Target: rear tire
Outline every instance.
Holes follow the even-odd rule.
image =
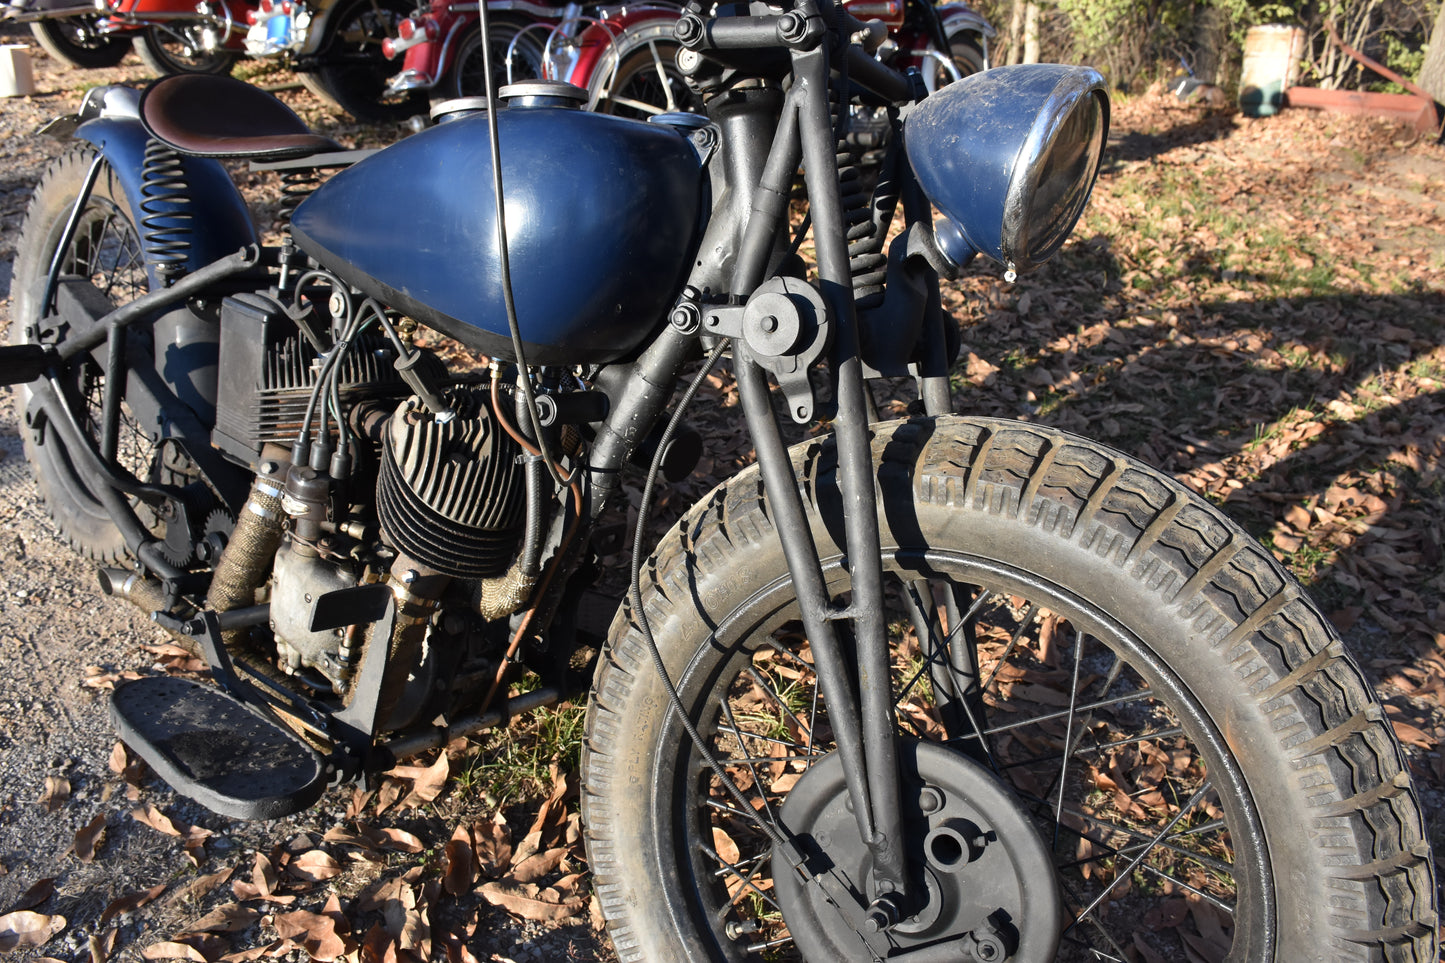
[[[112,67],[118,65],[132,46],[128,36],[107,36],[97,33],[95,28],[100,16],[85,15],[72,17],[38,20],[30,24],[31,32],[43,49],[58,59],[76,67],[91,69]]]
[[[208,51],[202,48],[198,39],[190,36],[200,31],[198,26],[178,26],[174,32],[152,25],[136,37],[134,43],[138,57],[158,76],[194,74],[230,75],[238,57],[236,52],[225,50]]]
[[[11,343],[62,344],[72,331],[55,315],[42,319],[40,301],[50,264],[95,153],[88,145],[65,153],[52,164],[34,191],[21,231],[12,289]],[[17,413],[26,455],[34,470],[39,492],[61,535],[82,555],[105,564],[127,556],[125,540],[99,500],[82,480],[56,430],[39,412],[27,423],[30,393],[23,385],[16,390]],[[136,224],[118,180],[108,166],[103,166],[62,264],[62,274],[85,276],[117,306],[149,292],[145,260]],[[142,430],[123,401],[118,461],[141,481],[177,481],[177,476],[161,462],[165,449],[157,434]],[[88,354],[73,360],[63,378],[69,402],[82,429],[98,435],[97,421],[104,376],[101,366]],[[147,327],[137,324],[127,350],[142,359],[153,351]]]
[[[698,112],[702,109],[701,101],[690,89],[675,61],[681,46],[672,40],[654,40],[643,44],[624,56],[613,77],[605,71],[593,81],[592,99],[598,112],[644,120],[656,114],[669,111]]]
[[[1233,934],[1230,960],[1437,960],[1434,873],[1420,807],[1392,729],[1326,621],[1264,548],[1176,481],[1095,443],[1049,429],[981,419],[950,418],[873,426],[884,561],[895,601],[922,600],[891,626],[899,678],[893,689],[900,722],[962,750],[985,742],[1052,855],[1070,918],[1096,896],[1104,902],[1064,939],[1057,960],[1117,958],[1138,938],[1160,959],[1185,960],[1184,935]],[[583,760],[583,811],[595,888],[621,960],[756,959],[767,949],[767,959],[838,959],[838,953],[800,951],[773,893],[768,847],[719,784],[677,722],[639,630],[623,611],[615,622],[594,683]],[[806,780],[828,745],[827,705],[819,712],[786,564],[756,467],[716,490],[665,538],[644,573],[643,608],[687,713],[759,812],[779,811],[789,798],[785,777]],[[843,527],[831,442],[810,442],[793,449],[795,474],[835,598],[846,592],[846,572],[835,536]],[[972,658],[993,690],[960,713],[958,665]],[[1138,770],[1157,766],[1154,796],[1112,783],[1107,760],[1142,759],[1117,778],[1143,782]],[[946,724],[973,711],[995,728],[982,738]],[[811,929],[813,945],[851,932],[835,918]],[[916,938],[944,953],[957,928]],[[967,890],[988,893],[995,880],[973,878]],[[1054,787],[1067,818],[1055,825]],[[1049,923],[1015,918],[1020,931]],[[1191,884],[1207,901],[1186,903]],[[910,947],[902,926],[889,936]]]
[[[382,53],[382,41],[397,37],[397,24],[413,12],[415,5],[411,0],[343,0],[329,17],[326,27],[328,37],[314,56],[315,66],[297,73],[304,86],[313,93],[359,120],[368,123],[401,123],[415,115],[428,113],[428,99],[424,91],[411,90],[389,95],[386,90],[389,79],[399,68]]]

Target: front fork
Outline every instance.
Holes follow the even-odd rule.
[[[864,369],[849,266],[844,213],[839,191],[836,144],[829,104],[829,68],[826,48],[792,52],[794,76],[741,245],[732,287],[734,294],[747,297],[764,281],[772,251],[771,239],[786,229],[786,201],[799,160],[803,165],[814,228],[818,283],[834,333],[831,367],[837,410],[834,425],[851,592],[851,604],[839,608],[830,596],[785,445],[770,404],[767,375],[742,338],[734,341],[735,366],[740,396],[814,656],[821,688],[833,718],[857,720],[857,724],[834,727],[853,811],[872,856],[876,893],[868,914],[880,929],[896,921],[908,887],[887,631],[884,618],[881,546]],[[858,663],[853,676],[839,633],[840,624],[851,630]]]

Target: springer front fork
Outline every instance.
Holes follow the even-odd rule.
[[[820,685],[833,719],[854,721],[833,726],[851,807],[871,854],[877,895],[867,912],[880,930],[897,921],[909,888],[891,686],[875,471],[868,428],[871,413],[848,250],[847,219],[840,193],[836,133],[829,101],[829,54],[826,43],[791,50],[793,83],[787,90],[740,234],[730,288],[734,302],[748,301],[748,306],[707,311],[703,326],[733,336],[734,367],[739,393],[813,653]],[[829,373],[837,408],[834,422],[851,598],[842,606],[830,595],[788,453],[769,399],[769,374],[777,378],[796,421],[800,412],[785,375],[788,369],[769,349],[777,332],[794,330],[787,301],[802,302],[786,280],[768,277],[779,261],[777,238],[788,235],[787,202],[800,162],[804,171],[816,252],[816,306],[831,337]],[[948,392],[924,371],[922,398],[930,414],[949,410]],[[713,23],[708,40],[727,46],[730,37]],[[924,338],[936,347],[942,340],[941,331],[922,330]],[[782,312],[752,308],[764,296]],[[843,633],[850,633],[856,661],[849,659]],[[792,346],[802,352],[809,339],[795,334]],[[941,326],[941,312],[933,310],[933,327]],[[749,45],[740,35],[737,48]]]

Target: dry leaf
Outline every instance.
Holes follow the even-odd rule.
[[[353,790],[345,816],[345,820],[354,820],[358,818],[374,795],[373,791],[368,790],[358,785]]]
[[[386,774],[394,777],[412,780],[410,791],[400,804],[405,807],[415,808],[432,801],[441,793],[449,776],[449,758],[443,750],[432,765],[426,767],[410,766],[397,766]]]
[[[350,947],[346,937],[350,931],[348,923],[340,911],[338,898],[333,894],[322,913],[318,914],[302,910],[277,915],[273,924],[279,937],[293,942],[302,947],[314,962],[323,963],[337,959],[349,951]]]
[[[443,886],[447,893],[453,896],[459,896],[469,891],[477,876],[477,867],[470,837],[465,826],[458,826],[445,847],[443,854]]]
[[[133,809],[130,814],[134,819],[164,834],[179,837],[183,835],[181,831],[177,829],[171,820],[152,805],[147,803],[145,806]]]
[[[56,915],[45,915],[26,910],[20,910],[0,916],[0,954],[21,948],[42,946],[66,927],[66,918]]]
[[[398,801],[405,786],[401,781],[393,779],[386,779],[382,784],[375,797],[375,813],[379,815],[387,810]]]
[[[54,878],[44,878],[37,881],[22,894],[10,908],[10,912],[21,910],[32,910],[43,904],[54,893]]]
[[[586,908],[586,900],[578,897],[553,902],[542,898],[541,891],[535,884],[527,883],[518,884],[505,879],[500,881],[486,883],[478,890],[484,898],[514,915],[526,919],[541,922],[551,922],[572,917]]]
[[[555,870],[567,853],[566,849],[559,847],[527,857],[513,866],[510,878],[519,883],[530,883],[535,882]]]
[[[279,940],[226,954],[219,958],[226,963],[249,963],[263,956],[277,953],[289,945],[286,941]]]
[[[343,871],[342,867],[331,855],[320,849],[315,849],[304,853],[292,860],[287,867],[287,872],[291,875],[308,882],[319,882],[337,875]]]
[[[495,878],[503,875],[512,864],[513,850],[510,832],[499,812],[493,820],[474,823],[471,832],[480,875]]]
[[[88,946],[90,957],[90,963],[106,963],[114,953],[120,934],[119,928],[112,928],[103,935],[93,934],[89,937]]]
[[[171,897],[171,901],[192,899],[199,900],[229,879],[235,870],[228,867],[216,873],[199,877],[178,890]]]
[[[393,827],[388,827],[380,830],[370,831],[369,834],[379,845],[383,849],[408,853],[420,853],[426,848],[420,839],[412,833]]]
[[[147,946],[141,950],[141,957],[147,960],[188,960],[194,963],[212,963],[200,948],[187,942],[177,941],[164,941]]]
[[[63,807],[70,797],[71,786],[68,780],[62,776],[46,776],[45,781],[45,788],[39,803],[50,813],[56,812]]]
[[[83,863],[91,863],[95,858],[97,850],[104,837],[106,826],[105,814],[101,813],[95,816],[92,821],[75,834],[73,846],[73,851],[78,859]]]
[[[103,912],[100,918],[100,925],[104,925],[116,916],[131,912],[151,902],[162,894],[166,888],[165,884],[161,883],[147,890],[134,892],[118,898],[112,901]]]
[[[221,932],[237,932],[247,929],[253,922],[261,917],[262,912],[235,902],[220,905],[188,927],[188,933]]]

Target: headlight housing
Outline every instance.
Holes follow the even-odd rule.
[[[1077,221],[1095,183],[1107,136],[1110,107],[1102,76],[1092,68],[1050,64],[1002,66],[963,78],[927,98],[908,115],[904,128],[906,152],[921,187],[948,223],[936,225],[935,240],[940,251],[959,267],[980,252],[1000,261],[1012,275],[1031,272],[1058,251]]]

